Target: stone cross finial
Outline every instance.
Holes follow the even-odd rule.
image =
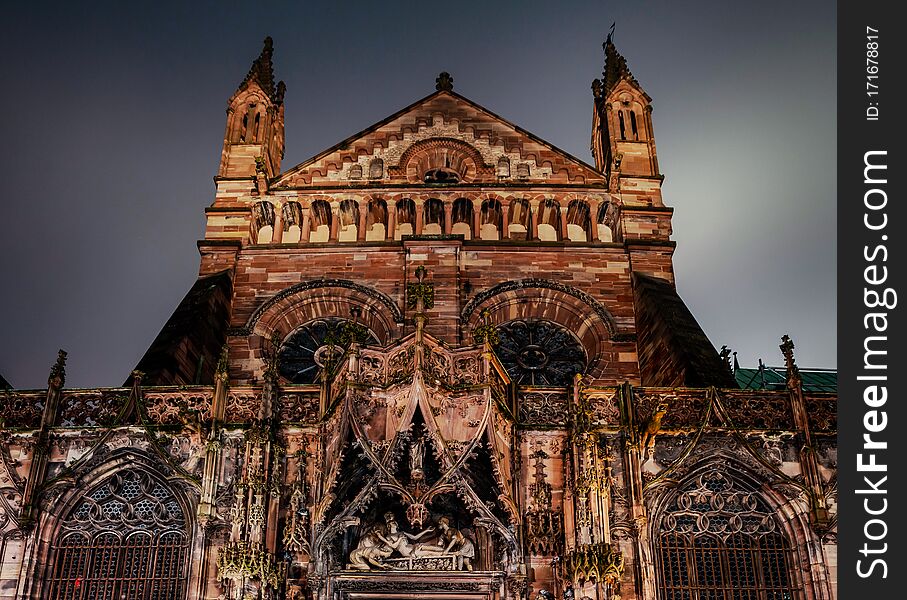
[[[453,77],[449,73],[445,72],[441,72],[436,79],[436,90],[441,91],[453,91]]]
[[[434,307],[434,288],[433,284],[425,282],[425,278],[427,273],[425,267],[420,265],[414,272],[418,283],[411,283],[407,285],[407,305],[409,309],[415,309],[420,312]]]
[[[482,322],[473,329],[473,336],[476,343],[481,344],[487,343],[495,347],[499,342],[499,337],[496,328],[491,319],[491,313],[487,308],[482,310],[481,314]]]

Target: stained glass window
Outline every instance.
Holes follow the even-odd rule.
[[[661,600],[799,600],[802,596],[790,573],[794,558],[790,545],[778,526],[773,513],[759,494],[743,489],[724,473],[714,471],[703,474],[679,493],[663,518],[657,543],[659,592]]]
[[[53,570],[49,573],[49,592],[45,597],[55,600],[179,600],[186,597],[189,547],[185,515],[171,490],[146,472],[135,470],[126,470],[114,474],[81,499],[63,523],[51,549]]]
[[[575,374],[584,372],[587,364],[587,357],[582,345],[575,335],[566,328],[551,321],[535,319],[526,319],[507,322],[497,327],[499,342],[495,349],[497,355],[513,380],[520,385],[547,386],[565,386],[570,384]]]

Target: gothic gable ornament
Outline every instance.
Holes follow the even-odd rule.
[[[503,159],[508,164],[525,165],[526,176],[519,179],[528,182],[606,184],[605,176],[590,165],[558,148],[452,91],[452,78],[443,72],[438,79],[436,92],[276,177],[270,184],[270,190],[291,189],[314,184],[328,186],[401,183],[405,182],[431,185],[470,182],[500,183],[499,165]],[[383,161],[385,169],[382,177],[363,178],[377,159]]]

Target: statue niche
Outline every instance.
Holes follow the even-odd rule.
[[[384,515],[384,523],[368,526],[349,556],[348,568],[362,571],[385,570],[446,571],[473,570],[473,561],[475,557],[475,545],[469,537],[451,525],[450,518],[445,516],[438,518],[437,527],[428,527],[415,534],[402,531],[394,514],[390,511]]]

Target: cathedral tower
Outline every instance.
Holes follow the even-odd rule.
[[[284,111],[283,100],[286,86],[282,80],[275,85],[272,60],[273,40],[267,37],[260,55],[253,63],[248,73],[228,102],[226,127],[221,161],[218,176],[228,178],[255,177],[258,172],[266,177],[272,177],[279,173],[284,151]]]
[[[620,196],[625,207],[663,207],[661,188],[663,177],[659,172],[653,128],[651,99],[630,71],[626,60],[613,43],[611,33],[603,45],[605,53],[605,63],[601,79],[595,79],[592,84],[594,105],[591,147],[597,169],[607,174],[609,191]],[[624,217],[631,222],[626,229],[630,238],[640,228],[651,228],[653,221],[658,222],[653,233],[666,242],[671,232],[669,214],[641,216],[640,220],[634,219],[628,211]],[[666,271],[662,276],[671,279],[673,275]]]

